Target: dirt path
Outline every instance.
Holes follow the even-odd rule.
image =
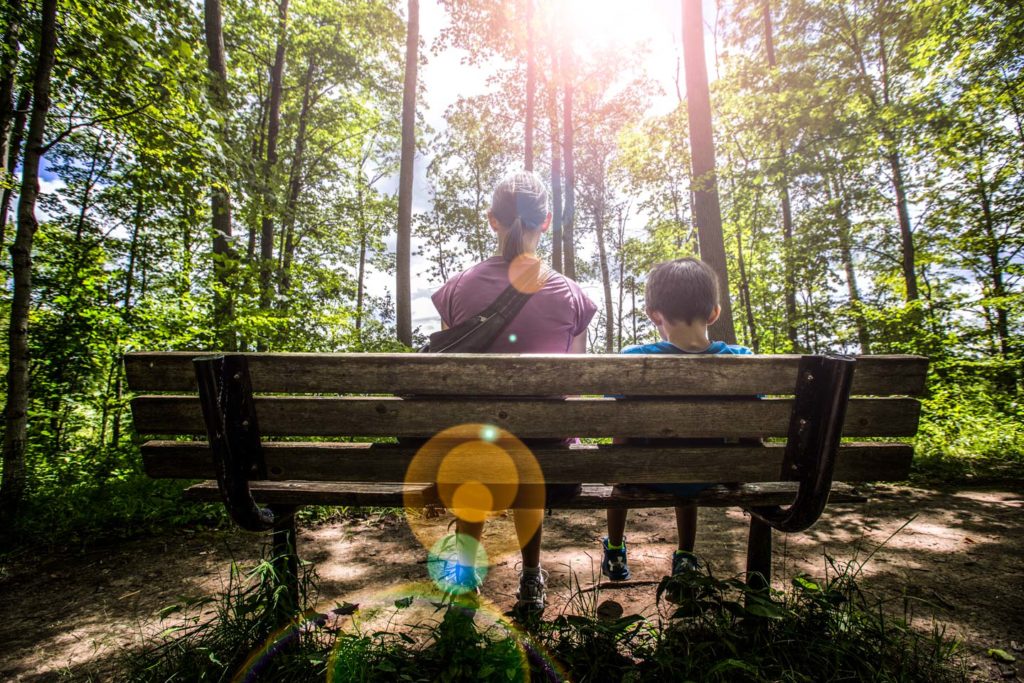
[[[976,680],[1016,680],[1021,675],[1024,637],[1024,495],[1020,491],[986,489],[945,492],[901,487],[880,487],[870,504],[858,506],[833,505],[809,533],[776,537],[773,573],[777,588],[798,572],[820,577],[825,573],[825,553],[842,562],[862,558],[910,520],[862,569],[861,587],[875,595],[898,598],[905,593],[940,607],[915,607],[914,623],[927,629],[933,615],[965,643]],[[24,681],[110,679],[119,654],[162,627],[155,613],[181,596],[198,596],[223,590],[232,558],[243,564],[259,557],[261,539],[254,535],[226,531],[177,534],[131,541],[113,546],[35,557],[22,553],[0,571],[0,680]],[[300,530],[299,543],[303,558],[315,563],[321,579],[320,608],[326,611],[342,600],[367,606],[382,601],[397,585],[425,579],[424,552],[403,518],[373,517]],[[550,571],[548,617],[566,607],[571,574],[586,588],[599,570],[599,540],[605,531],[601,513],[558,511],[546,521],[544,566]],[[655,581],[666,573],[674,539],[674,522],[668,509],[632,512],[628,532],[633,580]],[[698,550],[718,576],[739,573],[744,563],[746,525],[741,511],[734,510],[701,509]],[[495,557],[483,591],[502,610],[511,606],[517,584],[514,557]],[[643,585],[604,591],[600,599],[629,613],[652,613],[655,588]],[[983,654],[995,646],[1017,655],[1017,667],[999,667]],[[418,522],[443,528],[445,518]],[[497,534],[507,522],[492,525]]]

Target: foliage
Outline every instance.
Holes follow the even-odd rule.
[[[203,4],[160,0],[62,1],[43,176],[46,185],[33,257],[27,507],[23,533],[77,534],[110,524],[121,529],[147,528],[158,521],[196,519],[168,498],[163,485],[144,483],[128,415],[129,400],[120,357],[133,349],[212,349],[228,338],[238,350],[325,351],[405,350],[395,339],[394,300],[380,283],[395,271],[391,241],[398,211],[391,180],[397,168],[404,23],[397,0],[292,0],[283,26],[274,1],[223,0],[228,107],[214,106],[207,70]],[[991,0],[834,2],[822,0],[727,0],[716,14],[712,97],[725,242],[738,337],[760,353],[829,351],[925,354],[933,363],[918,449],[920,472],[951,480],[1012,475],[1021,458],[1020,409],[1024,360],[1024,229],[1024,41],[1022,4]],[[532,42],[537,69],[535,166],[551,179],[552,151],[568,152],[562,126],[569,119],[575,135],[575,274],[603,305],[590,330],[591,350],[615,350],[655,335],[644,314],[644,278],[658,261],[698,252],[690,207],[690,165],[685,92],[667,98],[639,69],[645,48],[579,33],[557,3],[539,0],[531,30],[524,1],[442,0],[452,21],[434,48],[463,50],[467,63],[490,70],[486,93],[461,93],[422,150],[432,200],[416,221],[430,287],[494,251],[485,211],[494,181],[522,159],[526,102],[524,60]],[[0,73],[15,75],[12,94],[29,94],[38,42],[38,3],[19,3],[22,22],[5,25]],[[224,282],[215,275],[210,196],[228,192],[233,210]],[[284,56],[280,110],[272,123],[270,73],[280,43]],[[231,299],[232,315],[222,322],[215,313],[219,297]],[[0,137],[16,141],[5,102]],[[267,150],[272,125],[279,130],[275,160]],[[3,188],[17,188],[4,169]],[[576,98],[565,112],[568,85]]]
[[[952,363],[941,369],[953,375],[944,382],[934,382],[935,389],[924,402],[922,420],[916,440],[915,476],[931,484],[945,485],[968,481],[1020,481],[1024,458],[1024,411],[1018,401],[1010,401],[992,389],[1007,369],[999,364],[984,361]]]
[[[283,629],[279,622],[279,602],[283,599],[281,579],[273,557],[267,557],[256,566],[245,571],[232,563],[228,588],[220,599],[184,597],[160,611],[161,618],[173,622],[139,651],[130,653],[123,659],[126,678],[133,681],[196,681],[223,680],[225,673],[241,671],[273,681],[307,681],[323,677],[330,640],[326,632],[317,627],[315,619],[324,617],[303,610]],[[312,569],[308,566],[302,568],[299,586],[300,607],[316,602],[317,581]]]
[[[707,572],[664,579],[658,589],[659,600],[671,594],[676,604],[654,621],[639,615],[605,618],[598,613],[599,592],[576,589],[571,601],[573,609],[549,621],[528,620],[519,626],[505,620],[490,624],[479,616],[475,595],[435,602],[435,617],[426,622],[376,630],[323,628],[327,615],[304,612],[303,627],[293,631],[292,647],[263,658],[251,656],[267,652],[266,642],[274,641],[272,567],[266,561],[242,578],[235,567],[230,590],[215,607],[216,616],[205,620],[194,617],[210,600],[186,600],[163,611],[186,625],[170,628],[127,660],[131,680],[212,680],[249,673],[265,680],[404,681],[557,681],[567,674],[572,680],[633,681],[649,680],[784,681],[878,680],[883,681],[965,681],[958,644],[934,625],[927,631],[914,623],[914,600],[902,599],[902,610],[866,597],[856,583],[861,564],[841,565],[827,557],[826,579],[819,581],[799,575],[786,592],[753,590],[737,579],[719,579]],[[394,601],[394,617],[411,607],[414,597]],[[333,614],[351,615],[356,606],[342,605]]]

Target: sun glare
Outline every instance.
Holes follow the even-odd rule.
[[[583,49],[609,47],[632,48],[646,43],[653,50],[666,44],[671,47],[674,36],[678,31],[672,18],[675,13],[669,3],[648,1],[626,2],[619,0],[563,0],[570,34],[577,45]]]

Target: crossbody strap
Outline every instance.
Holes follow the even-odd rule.
[[[538,278],[539,285],[534,291],[524,292],[518,289],[514,284],[510,284],[495,303],[493,313],[499,313],[504,319],[506,325],[515,318],[532,296],[543,288],[551,274],[551,269],[545,265],[542,265]],[[505,301],[500,300],[508,295]]]

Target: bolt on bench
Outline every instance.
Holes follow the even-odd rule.
[[[275,556],[288,557],[284,569],[297,605],[294,511],[301,505],[422,506],[439,504],[435,482],[407,482],[407,469],[418,448],[414,445],[327,441],[323,438],[409,437],[427,440],[447,428],[471,423],[493,425],[521,438],[618,437],[656,439],[640,445],[548,445],[532,447],[544,481],[522,481],[524,490],[535,484],[583,484],[581,494],[553,504],[557,508],[668,507],[679,501],[671,495],[610,485],[653,483],[715,483],[692,500],[700,506],[738,506],[752,513],[747,563],[749,577],[762,587],[771,572],[771,529],[796,533],[812,526],[828,502],[859,502],[865,499],[851,483],[905,479],[911,467],[912,445],[898,442],[840,442],[840,438],[912,437],[916,432],[921,404],[912,397],[923,392],[928,359],[914,356],[776,356],[586,355],[530,356],[475,354],[239,354],[215,356],[184,352],[130,353],[125,358],[136,433],[155,438],[141,445],[145,469],[151,478],[214,479],[186,489],[189,500],[224,502],[233,519],[246,530],[274,530]],[[722,445],[673,446],[657,439],[723,439]],[[171,437],[206,436],[206,440],[167,440]],[[784,443],[749,442],[768,438],[786,438]]]

